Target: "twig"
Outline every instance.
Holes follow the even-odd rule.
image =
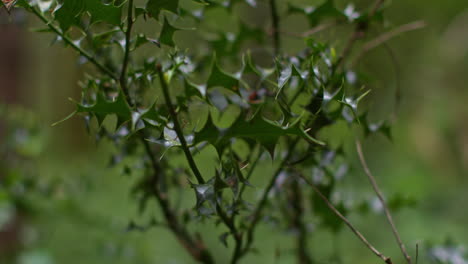
[[[368,53],[371,50],[383,44],[393,38],[403,33],[424,28],[427,24],[423,21],[415,21],[401,26],[383,34],[368,42],[363,45],[362,49],[358,55],[356,57],[351,64],[351,65],[355,65],[361,58],[364,54]]]
[[[260,159],[262,153],[261,148],[262,147],[258,146],[258,152],[252,150],[248,156],[247,161],[251,162],[252,157],[256,154],[256,156],[254,160],[248,165],[249,169],[246,176],[245,175],[245,180],[248,182],[252,175]],[[247,184],[243,183],[239,191],[238,196],[238,200],[240,201],[247,186]],[[235,211],[237,210],[237,204],[235,204],[233,209],[234,213],[232,217],[234,222],[235,220],[236,215]]]
[[[232,217],[230,218],[223,209],[218,200],[216,202],[216,210],[223,223],[227,226],[234,238],[235,242],[235,247],[232,258],[231,259],[231,264],[236,264],[241,256],[242,242],[242,237],[238,230]]]
[[[289,200],[291,201],[292,213],[292,222],[296,232],[296,251],[297,263],[302,264],[311,264],[312,260],[310,256],[307,251],[308,245],[307,241],[308,235],[307,228],[303,220],[304,210],[303,199],[303,195],[299,183],[296,179],[292,179],[290,186],[290,193]]]
[[[134,5],[133,4],[134,0],[129,0],[128,5],[127,24],[127,28],[125,34],[125,48],[124,55],[121,72],[119,79],[120,85],[123,92],[127,100],[132,107],[133,103],[130,96],[127,85],[127,71],[130,59],[129,58],[130,54],[131,38],[132,28],[134,23],[133,16],[133,9]]]
[[[47,25],[49,29],[53,31],[56,35],[60,36],[63,41],[70,46],[82,56],[86,58],[90,62],[102,72],[114,80],[118,81],[118,77],[109,69],[98,61],[89,53],[80,47],[71,39],[63,32],[50,21],[39,11],[35,8],[31,6],[26,2],[27,8],[37,17],[45,24]]]
[[[306,31],[301,33],[290,32],[285,30],[279,30],[279,33],[292,37],[297,38],[304,38],[315,34],[332,27],[337,25],[340,24],[340,21],[334,21],[332,22],[324,23],[312,28],[312,29]]]
[[[139,133],[138,136],[144,147],[146,153],[150,160],[153,171],[153,175],[150,180],[151,182],[151,190],[159,205],[162,211],[169,228],[174,234],[182,245],[194,259],[206,264],[213,264],[214,260],[201,241],[194,239],[183,225],[181,225],[176,215],[172,209],[167,199],[167,195],[161,192],[160,188],[162,168],[158,161],[149,144],[142,133]],[[134,24],[133,13],[133,0],[129,0],[128,5],[127,28],[125,33],[126,37],[125,46],[125,51],[119,80],[122,91],[128,104],[133,107],[134,105],[131,101],[127,84],[127,71],[130,59],[130,50],[132,29]]]
[[[247,230],[247,240],[243,250],[242,255],[246,254],[250,248],[253,241],[254,237],[254,233],[256,226],[260,220],[263,210],[266,205],[268,198],[270,192],[274,186],[278,177],[283,170],[285,166],[294,153],[294,150],[299,141],[298,137],[289,147],[287,154],[273,175],[264,192],[257,206],[254,211],[251,221],[251,223]]]
[[[248,170],[246,177],[245,175],[245,180],[248,181],[251,177],[253,173],[253,172],[258,164],[259,161],[262,153],[261,148],[259,145],[259,149],[254,161],[249,165],[249,172]],[[243,184],[239,192],[239,197],[242,197],[243,193],[245,190],[247,185],[245,184]],[[254,152],[251,152],[251,155],[248,156],[253,156]],[[249,160],[252,158],[250,157],[247,159]]]
[[[355,43],[358,39],[362,38],[363,34],[364,33],[360,30],[355,30],[352,34],[344,48],[340,56],[333,66],[332,69],[332,73],[334,74],[338,68],[340,68],[343,63],[345,60],[350,54]]]
[[[167,199],[167,195],[163,194],[159,189],[160,175],[159,175],[162,171],[160,165],[156,159],[154,154],[150,147],[149,142],[141,138],[142,142],[145,147],[145,150],[149,157],[153,168],[153,176],[150,180],[150,184],[151,190],[161,209],[169,228],[174,234],[182,245],[194,259],[202,263],[209,264],[215,263],[212,256],[207,250],[202,241],[194,239],[183,225],[179,221],[171,207]]]
[[[332,22],[324,23],[317,26],[307,31],[303,32],[300,36],[303,37],[307,37],[311,35],[313,35],[317,33],[332,27],[340,24],[340,21],[334,21]]]
[[[391,227],[394,236],[408,264],[411,264],[411,258],[407,252],[399,234],[395,225],[391,214],[388,206],[386,202],[380,189],[379,188],[375,178],[372,174],[368,166],[363,153],[361,144],[359,140],[356,140],[356,147],[360,162],[374,190],[384,209],[385,215],[387,220]]]
[[[157,65],[157,69],[160,81],[162,91],[170,114],[174,124],[174,129],[178,137],[185,155],[190,167],[196,178],[199,184],[204,184],[205,182],[194,160],[187,143],[183,134],[182,128],[178,120],[177,114],[174,106],[171,101],[168,85],[165,79],[164,73],[163,73],[161,65]]]
[[[341,67],[343,63],[349,55],[350,55],[356,41],[364,37],[365,33],[367,30],[367,23],[359,22],[356,25],[355,29],[344,48],[341,55],[332,67],[332,73],[334,73],[337,69]],[[376,0],[368,15],[368,19],[370,19],[374,17],[380,7],[381,7],[385,0]]]
[[[374,247],[352,224],[338,209],[334,207],[334,206],[328,199],[319,189],[313,182],[306,177],[299,171],[295,170],[296,173],[313,189],[334,214],[338,216],[349,228],[364,244],[368,249],[372,251],[375,255],[381,259],[387,264],[392,264],[391,259],[383,254]]]
[[[419,244],[416,244],[416,251],[415,264],[418,264],[419,252]]]
[[[276,2],[276,0],[270,0],[270,7],[272,23],[273,41],[273,46],[275,55],[278,55],[280,51],[281,47],[279,32],[280,34],[280,16],[279,18]]]
[[[371,17],[375,16],[375,15],[380,7],[382,6],[385,1],[386,0],[376,0],[376,1],[373,7],[369,13],[369,15],[370,19]]]

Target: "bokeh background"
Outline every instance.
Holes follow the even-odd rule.
[[[50,125],[73,111],[73,105],[67,98],[80,98],[78,82],[85,72],[77,63],[75,53],[58,45],[51,46],[53,39],[51,35],[34,33],[30,29],[40,25],[34,18],[17,11],[10,16],[2,9],[0,15],[0,182],[7,172],[22,181],[14,197],[0,191],[0,263],[18,263],[22,264],[184,263],[192,263],[172,235],[163,228],[156,227],[145,232],[127,232],[129,221],[145,221],[138,217],[135,202],[128,193],[134,179],[122,174],[121,168],[108,166],[112,146],[105,143],[95,144],[94,139],[88,135],[81,119],[76,118],[54,127]],[[406,206],[395,212],[396,223],[411,253],[415,255],[416,243],[419,247],[420,263],[431,263],[435,245],[447,245],[437,249],[455,264],[468,263],[462,259],[463,245],[468,245],[468,86],[468,0],[412,0],[391,2],[386,12],[390,24],[395,26],[422,19],[428,25],[423,29],[403,34],[387,42],[393,53],[382,47],[370,52],[360,65],[372,77],[372,99],[376,117],[398,112],[394,120],[392,142],[383,136],[373,136],[364,143],[371,168],[388,196],[399,195]],[[335,235],[323,230],[311,236],[310,251],[318,263],[378,263],[375,259],[346,228]],[[247,257],[244,263],[295,263],[291,252],[292,238],[265,225],[259,231],[259,254]],[[398,249],[380,213],[350,214],[350,219],[381,249],[400,263]],[[353,170],[343,185],[352,186],[363,197],[372,197],[372,192],[360,170]],[[287,17],[283,21],[285,27],[298,33],[307,29],[305,20],[297,17]],[[268,19],[265,9],[250,14],[240,5],[236,10],[238,17]],[[207,243],[216,250],[219,260],[230,253],[214,236]],[[294,51],[303,43],[284,35],[285,50]],[[226,13],[212,13],[210,19],[219,22],[219,28],[230,26],[225,20]],[[401,102],[395,110],[394,94],[398,86],[401,91]],[[371,1],[355,1],[357,6],[366,6]],[[320,1],[290,1],[310,5]],[[210,231],[211,227],[200,224],[200,229]],[[356,157],[352,157],[355,167],[359,168]],[[259,171],[254,177],[263,177]]]

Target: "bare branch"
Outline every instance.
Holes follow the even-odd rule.
[[[362,166],[374,190],[384,209],[385,215],[387,220],[391,227],[392,231],[401,250],[408,264],[411,264],[411,258],[407,252],[399,234],[395,225],[391,214],[388,206],[386,202],[380,189],[379,188],[375,178],[371,172],[367,164],[363,153],[361,144],[359,140],[356,140],[356,147],[359,158]]]
[[[131,100],[127,85],[127,70],[130,60],[130,52],[131,38],[132,30],[134,22],[133,17],[133,9],[134,7],[133,0],[129,0],[128,5],[127,24],[127,28],[125,34],[125,48],[123,61],[122,63],[122,67],[119,79],[120,84],[122,91],[124,94],[129,105],[133,106],[132,100]]]
[[[293,168],[294,171],[312,188],[329,208],[334,214],[340,218],[357,237],[362,241],[364,245],[387,264],[392,264],[391,259],[383,254],[374,247],[354,226],[328,199],[313,182],[306,177],[299,171]]]
[[[371,50],[385,43],[391,39],[403,33],[424,28],[427,24],[423,21],[416,21],[406,24],[405,24],[388,32],[384,33],[376,38],[364,44],[362,49],[355,59],[353,60],[352,65],[354,65],[360,60],[363,55],[367,53]]]
[[[331,21],[333,22],[324,23],[317,26],[307,31],[302,33],[301,36],[302,37],[307,37],[315,34],[332,27],[340,24],[340,21]]]
[[[250,226],[248,227],[246,232],[247,234],[247,238],[246,244],[242,253],[242,256],[249,251],[254,239],[254,232],[258,223],[261,218],[263,210],[267,204],[268,196],[270,192],[273,188],[276,181],[278,177],[283,170],[289,160],[292,156],[300,138],[296,138],[294,142],[290,144],[286,156],[276,170],[266,188],[258,204],[253,213]]]
[[[350,55],[356,41],[364,37],[365,34],[367,30],[367,26],[363,26],[362,23],[357,23],[355,29],[344,48],[341,55],[340,56],[333,66],[332,71],[334,72],[343,65],[344,62],[349,55]],[[378,10],[383,4],[385,0],[376,0],[368,15],[369,19],[373,17],[374,17]]]
[[[273,42],[273,46],[275,55],[278,55],[280,51],[281,47],[281,42],[279,34],[280,26],[280,16],[279,18],[276,2],[276,0],[270,0],[270,9],[272,22]]]
[[[291,32],[284,30],[279,30],[279,33],[292,37],[297,38],[303,38],[308,37],[330,28],[334,26],[338,25],[342,22],[337,20],[336,21],[328,22],[318,25],[306,31],[301,33],[297,33]]]

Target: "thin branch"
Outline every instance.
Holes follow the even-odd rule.
[[[337,20],[338,21],[334,21],[326,23],[321,24],[316,26],[311,29],[301,33],[291,32],[284,30],[279,30],[279,34],[280,33],[287,36],[297,38],[305,38],[318,33],[324,30],[328,29],[332,27],[340,24],[342,22]]]
[[[279,32],[280,34],[280,16],[279,18],[277,7],[276,0],[270,0],[270,9],[272,22],[273,42],[273,46],[275,55],[279,54],[281,48],[280,37]]]
[[[352,34],[344,48],[340,56],[333,66],[332,69],[332,73],[335,73],[337,69],[339,69],[342,65],[345,60],[350,54],[355,43],[358,39],[362,38],[363,34],[364,34],[363,31],[359,30],[355,30]]]
[[[313,182],[306,177],[300,172],[296,170],[293,170],[317,193],[317,194],[335,215],[339,217],[357,237],[362,241],[364,245],[387,264],[392,264],[391,259],[383,254],[374,247],[352,224],[327,198]]]
[[[283,170],[289,160],[293,155],[295,149],[299,141],[298,137],[289,147],[287,154],[273,175],[264,192],[253,214],[250,225],[247,230],[247,239],[246,244],[244,247],[242,255],[246,254],[250,248],[253,241],[254,237],[254,233],[256,226],[260,220],[262,215],[262,212],[265,207],[267,203],[269,193],[273,188],[275,184],[278,177]]]
[[[160,184],[160,174],[162,170],[156,158],[156,156],[151,149],[149,143],[142,137],[140,137],[146,152],[151,161],[151,163],[153,170],[153,175],[150,179],[151,190],[159,205],[169,228],[174,234],[183,247],[185,248],[194,259],[202,263],[209,264],[215,263],[212,256],[207,250],[202,241],[196,240],[192,237],[185,227],[180,222],[173,210],[172,210],[166,195],[162,193],[159,188]]]
[[[241,257],[242,239],[241,235],[237,229],[234,222],[232,217],[230,218],[223,209],[221,205],[220,206],[219,201],[217,201],[216,204],[216,210],[222,222],[227,226],[234,238],[235,242],[235,249],[233,253],[233,255],[231,259],[231,263],[233,264],[237,263],[240,257]]]
[[[146,141],[143,133],[139,133],[138,136],[144,147],[145,151],[151,162],[153,173],[150,184],[152,192],[158,203],[162,211],[169,228],[174,234],[182,245],[194,259],[206,264],[213,264],[214,260],[201,241],[194,239],[187,230],[180,222],[170,205],[166,194],[162,193],[160,189],[162,168],[151,148],[148,141]],[[126,36],[124,56],[122,64],[122,68],[119,79],[121,88],[127,102],[131,106],[135,105],[131,101],[127,84],[127,71],[130,59],[130,50],[132,29],[134,24],[133,11],[133,0],[129,0],[128,5],[127,28],[125,34]]]
[[[63,40],[67,44],[80,54],[80,55],[84,57],[97,68],[102,72],[114,80],[118,81],[118,77],[112,71],[102,64],[88,52],[79,46],[63,32],[43,15],[40,11],[26,3],[28,5],[27,8],[37,17],[45,24],[47,25],[50,30],[51,30]]]
[[[231,259],[231,264],[233,264],[238,263],[238,262],[241,258],[243,256],[243,252],[242,248],[243,244],[243,238],[242,234],[238,230],[237,233],[237,237],[235,237],[236,244]],[[247,160],[250,161],[255,154],[257,154],[254,161],[249,165],[249,170],[246,175],[245,178],[247,182],[251,177],[260,159],[262,153],[261,148],[262,147],[258,146],[258,154],[254,151],[250,152],[249,156],[248,156]],[[238,195],[238,200],[241,200],[247,185],[244,183],[242,185]],[[233,210],[233,214],[231,220],[233,224],[235,224],[236,212],[237,208],[237,204],[235,204]]]
[[[376,0],[376,1],[373,7],[369,13],[369,17],[371,18],[376,15],[377,12],[380,7],[384,4],[385,0]]]
[[[178,137],[185,155],[190,167],[196,178],[199,184],[204,184],[205,182],[194,160],[184,136],[182,128],[178,120],[177,114],[174,106],[171,101],[168,85],[165,79],[164,73],[163,73],[161,65],[157,65],[157,69],[160,81],[161,87],[165,100],[167,106],[172,120],[174,124],[174,129]]]
[[[403,33],[420,29],[424,28],[427,24],[423,21],[415,21],[401,26],[385,33],[368,42],[364,44],[362,49],[358,55],[356,57],[351,64],[351,65],[355,65],[362,57],[364,55],[370,51],[381,45],[385,43],[391,39]]]
[[[411,264],[411,258],[407,252],[405,247],[395,225],[391,214],[389,208],[377,183],[375,178],[371,172],[368,166],[363,153],[361,144],[359,140],[356,140],[356,147],[360,162],[374,190],[384,209],[385,215],[387,220],[391,227],[392,231],[401,250],[403,255],[405,258],[408,264]]]
[[[416,251],[415,264],[418,264],[419,254],[419,244],[416,244]]]
[[[125,47],[124,56],[122,64],[122,67],[119,79],[120,85],[122,90],[130,105],[133,105],[129,92],[127,85],[127,71],[130,59],[131,34],[134,22],[133,17],[133,10],[134,6],[133,4],[134,0],[129,0],[128,5],[127,24],[127,28],[125,34]]]
[[[260,146],[257,154],[254,160],[249,166],[249,172],[248,170],[246,177],[245,175],[245,180],[248,181],[251,177],[253,173],[253,172],[258,164],[261,156],[262,154],[261,148]],[[247,185],[245,184],[243,184],[239,192],[239,197],[242,197],[243,193],[245,190]],[[251,152],[251,156],[253,156],[254,152]],[[249,157],[248,161],[249,159],[250,161],[251,157]]]
[[[350,55],[356,41],[364,37],[365,33],[367,30],[367,23],[359,22],[356,25],[355,29],[345,46],[342,52],[342,53],[338,59],[334,64],[332,67],[332,71],[333,73],[339,68],[343,65],[343,63],[349,55]],[[376,0],[368,15],[368,19],[370,19],[374,17],[379,9],[383,4],[385,0]]]
[[[235,243],[236,241],[235,247],[232,258],[231,259],[231,264],[235,264],[238,263],[238,262],[242,256],[242,246],[243,240],[241,234],[238,233],[237,235],[234,235]]]
[[[334,21],[326,23],[325,23],[318,25],[315,27],[311,29],[300,34],[301,37],[307,37],[315,34],[332,27],[340,24],[340,21]]]
[[[299,182],[295,179],[293,179],[290,184],[290,193],[288,199],[290,202],[292,209],[291,219],[297,237],[296,240],[296,251],[297,263],[302,264],[311,264],[312,260],[307,250],[308,248],[308,235],[307,228],[303,220],[304,212],[303,198],[303,194]]]

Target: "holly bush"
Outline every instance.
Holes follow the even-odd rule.
[[[385,34],[389,24],[384,12],[388,6],[385,0],[367,1],[357,6],[345,1],[326,0],[311,6],[299,1],[250,0],[2,0],[7,10],[22,9],[42,22],[44,27],[34,31],[53,34],[57,43],[77,52],[77,60],[85,72],[81,83],[81,98],[70,99],[77,109],[56,125],[76,116],[83,118],[86,129],[98,140],[112,142],[116,150],[111,159],[113,165],[123,164],[124,173],[136,179],[136,185],[127,187],[143,216],[155,203],[160,211],[145,227],[131,221],[128,230],[145,230],[161,222],[177,239],[182,247],[195,261],[203,263],[241,263],[246,255],[256,253],[256,245],[263,242],[255,237],[259,226],[291,231],[297,242],[294,248],[298,263],[315,263],[309,252],[308,238],[320,230],[329,230],[334,233],[346,227],[374,254],[384,263],[392,263],[392,259],[375,248],[347,217],[350,213],[362,211],[366,204],[350,205],[335,192],[336,185],[349,174],[350,154],[344,145],[354,138],[363,168],[384,209],[386,218],[406,261],[412,262],[394,224],[390,210],[406,202],[400,199],[385,200],[375,178],[367,167],[360,141],[368,135],[379,133],[391,140],[392,114],[385,120],[371,120],[369,77],[358,65],[368,51],[384,44],[393,34]],[[203,242],[210,236],[217,236],[231,253],[231,258],[215,259],[214,251]],[[283,20],[291,16],[300,17],[306,21],[308,30],[303,32],[284,26]],[[223,227],[224,233],[201,232],[196,228],[199,222]],[[292,39],[296,47],[291,49],[284,44]],[[214,17],[213,11],[223,14]],[[254,171],[261,179],[253,178]]]

